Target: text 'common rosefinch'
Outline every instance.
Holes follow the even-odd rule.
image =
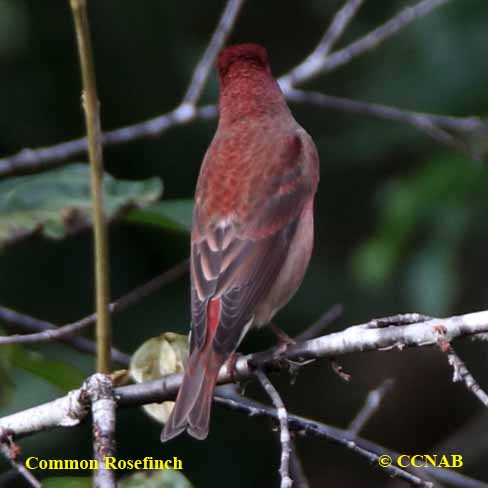
[[[197,185],[191,239],[191,294],[192,326],[189,359],[174,409],[163,430],[161,438],[164,442],[185,430],[197,439],[204,439],[208,434],[212,397],[220,368],[236,349],[249,329],[269,323],[274,314],[287,303],[301,283],[310,259],[313,245],[313,202],[319,178],[317,151],[311,138],[294,119],[270,70],[266,50],[259,45],[243,44],[227,48],[219,56],[217,64],[220,86],[219,126],[204,158]]]

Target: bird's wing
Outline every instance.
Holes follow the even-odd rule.
[[[227,355],[236,349],[252,321],[255,307],[268,294],[284,263],[291,243],[296,231],[301,212],[316,190],[311,184],[304,159],[310,157],[310,141],[299,134],[284,139],[275,161],[269,163],[270,170],[265,173],[248,197],[253,203],[254,210],[248,218],[237,221],[229,217],[208,225],[202,225],[199,207],[195,208],[192,235],[191,266],[192,290],[192,348],[202,348],[211,340],[214,351]],[[312,146],[312,157],[317,154]]]

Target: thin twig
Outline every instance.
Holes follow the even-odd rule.
[[[17,445],[14,444],[10,436],[3,431],[0,430],[0,451],[5,458],[15,471],[33,488],[42,488],[43,486],[41,482],[35,478],[31,471],[26,468],[23,463],[17,460],[17,456],[20,449]]]
[[[280,86],[286,91],[295,85],[312,77],[317,70],[323,63],[330,52],[358,11],[365,0],[347,0],[342,8],[335,15],[329,27],[317,46],[307,58],[291,70],[289,74],[285,75],[280,78]]]
[[[379,458],[381,454],[386,454],[391,455],[392,459],[398,455],[381,446],[365,440],[347,431],[292,414],[288,414],[288,420],[290,427],[299,434],[304,436],[311,435],[325,438],[350,450],[369,462],[378,466]],[[231,409],[244,412],[254,417],[264,416],[273,418],[279,420],[277,409],[271,408],[254,401],[243,398],[241,399],[216,397],[214,401],[219,404]],[[404,480],[413,486],[420,486],[426,488],[433,488],[433,484],[425,481],[421,478],[413,475],[402,469],[393,462],[390,466],[381,467],[386,473]],[[479,484],[479,488],[488,486],[483,484]],[[460,484],[455,486],[464,486]]]
[[[197,65],[193,73],[191,81],[183,100],[182,105],[187,105],[195,109],[195,105],[200,97],[215,59],[218,53],[222,48],[226,41],[233,27],[244,2],[244,0],[229,0],[223,12],[219,22],[203,55]]]
[[[0,306],[0,320],[2,320],[7,328],[28,332],[36,331],[41,332],[49,330],[58,330],[59,327],[49,322],[35,318],[26,314],[20,313],[6,307]],[[59,338],[59,340],[69,345],[80,352],[92,354],[96,354],[96,344],[88,338],[75,336],[64,336]],[[126,367],[130,364],[130,356],[112,346],[112,361]],[[0,335],[0,346],[3,338]]]
[[[186,259],[177,265],[147,283],[124,295],[116,301],[110,303],[108,307],[109,311],[112,315],[120,312],[161,288],[163,286],[177,279],[188,271],[188,260]],[[46,330],[42,332],[30,334],[19,334],[7,336],[0,336],[0,346],[15,343],[24,343],[43,342],[55,340],[60,340],[69,335],[76,334],[95,323],[97,319],[96,312],[73,323],[52,329]]]
[[[343,311],[343,306],[340,304],[335,304],[322,315],[318,320],[308,327],[301,333],[293,338],[295,342],[300,342],[319,336],[330,324],[336,320],[342,315]]]
[[[302,83],[321,74],[334,70],[348,63],[353,59],[377,47],[387,39],[391,37],[410,24],[414,21],[425,16],[434,10],[448,3],[451,0],[423,0],[412,6],[407,7],[379,27],[371,31],[360,39],[333,53],[326,58],[313,72],[309,72],[306,77],[298,78],[295,83]]]
[[[372,328],[368,327],[369,322],[350,327],[344,330],[300,343],[290,345],[284,350],[279,347],[241,357],[223,366],[219,374],[218,383],[232,383],[254,377],[255,365],[267,368],[281,369],[289,367],[289,360],[297,362],[309,359],[332,357],[374,350],[380,351],[386,348],[401,349],[405,347],[423,347],[437,345],[439,335],[436,331],[441,323],[445,339],[451,341],[483,332],[488,332],[488,310],[396,327]],[[67,396],[54,401],[0,419],[0,426],[15,433],[24,435],[56,426],[65,421],[68,402]],[[115,396],[120,406],[138,405],[148,403],[157,403],[174,399],[182,381],[182,374],[171,374],[157,380],[115,388]],[[76,390],[72,395],[79,395],[81,390]]]
[[[98,469],[94,471],[94,488],[116,488],[115,471],[106,467],[106,457],[115,456],[115,443],[116,403],[113,396],[112,382],[110,376],[102,374],[95,374],[88,379],[86,383],[86,391],[91,403],[93,426],[93,439],[94,457],[98,465]]]
[[[488,124],[482,122],[479,117],[454,117],[410,111],[384,105],[325,95],[318,92],[291,89],[285,94],[288,100],[299,103],[304,103],[349,113],[367,115],[410,125],[419,130],[438,142],[470,156],[478,160],[482,157],[481,153],[477,152],[462,140],[447,131],[472,132],[488,133]]]
[[[109,373],[111,369],[111,344],[112,340],[111,323],[108,307],[110,299],[110,271],[108,253],[108,238],[104,212],[103,179],[103,164],[99,102],[97,93],[95,71],[91,45],[89,24],[86,7],[86,0],[70,0],[75,27],[81,70],[83,90],[82,98],[86,125],[90,166],[95,256],[96,294],[97,323],[96,330],[97,356],[97,370],[102,373]]]
[[[288,424],[288,415],[284,404],[278,392],[266,375],[263,370],[258,368],[255,372],[255,374],[261,385],[271,400],[276,409],[278,419],[280,427],[280,433],[279,437],[281,446],[281,458],[279,471],[281,480],[280,485],[281,488],[291,488],[293,482],[290,476],[289,471],[290,455],[291,447],[290,443],[291,439]]]
[[[468,390],[473,393],[484,406],[488,408],[488,395],[480,386],[468,369],[465,364],[455,351],[450,342],[444,339],[442,332],[442,326],[439,326],[439,337],[438,344],[441,351],[447,356],[449,364],[453,367],[453,382],[463,382]]]
[[[310,488],[310,485],[305,473],[302,463],[297,450],[296,443],[292,437],[290,440],[290,469],[291,477],[293,481],[293,486],[296,488]]]
[[[359,434],[369,420],[378,410],[382,402],[384,397],[391,389],[394,383],[393,379],[387,379],[377,388],[369,392],[363,406],[350,424],[348,430],[355,435]]]
[[[309,80],[324,71],[330,71],[347,63],[354,58],[376,47],[414,20],[423,16],[450,0],[425,0],[402,11],[390,20],[357,41],[322,59],[321,69],[307,70],[307,75],[294,78],[294,86]],[[181,103],[176,108],[165,114],[137,123],[106,132],[102,136],[102,143],[107,146],[131,142],[143,138],[155,138],[171,128],[187,124],[197,120],[206,120],[215,118],[217,114],[217,106],[211,105],[196,108],[186,103]],[[80,138],[69,141],[36,149],[26,148],[13,155],[0,159],[0,176],[23,171],[41,170],[45,167],[60,164],[72,157],[84,153],[87,148],[87,138]],[[450,120],[450,130],[478,130],[480,124],[475,117],[468,118],[444,117]],[[435,128],[437,116],[433,115],[433,126],[429,131],[426,125],[422,129],[436,139],[451,146],[453,141],[439,129]],[[291,101],[298,95],[293,92],[289,79],[290,74],[294,72],[295,68],[278,79],[286,97]],[[343,15],[336,25],[333,20],[332,25],[340,26],[344,20],[349,21],[353,16]],[[334,107],[339,110],[352,111],[346,103]],[[385,111],[372,114],[381,117],[388,115]],[[470,121],[474,122],[472,129],[467,129]],[[401,118],[391,119],[401,122],[406,122]],[[319,105],[327,106],[323,99]],[[330,36],[334,43],[336,36]],[[340,29],[334,32],[341,33]]]

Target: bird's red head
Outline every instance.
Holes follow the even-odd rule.
[[[232,66],[235,66],[258,69],[269,70],[268,57],[266,49],[258,44],[241,44],[237,45],[231,46],[223,50],[218,57],[217,66],[220,79],[224,79]]]

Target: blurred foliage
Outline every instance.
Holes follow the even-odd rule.
[[[85,164],[72,164],[62,168],[48,171],[38,174],[12,178],[0,182],[0,246],[14,242],[33,233],[41,232],[44,236],[54,239],[59,239],[90,226],[91,218],[91,203],[89,167]],[[156,178],[140,182],[119,181],[108,175],[104,176],[104,207],[106,216],[110,219],[116,218],[132,207],[145,205],[159,198],[162,192],[161,182]]]
[[[276,319],[292,335],[334,303],[343,303],[346,313],[336,327],[404,311],[446,315],[487,308],[486,263],[488,259],[487,167],[445,149],[411,127],[380,120],[297,105],[290,108],[316,141],[321,160],[321,179],[316,208],[316,239],[312,264],[297,295]],[[336,71],[309,82],[306,87],[329,94],[391,105],[411,110],[458,115],[488,115],[488,71],[486,67],[488,3],[484,0],[452,0],[448,5],[419,20],[381,46]],[[206,45],[225,2],[106,1],[89,3],[103,126],[111,129],[166,112],[178,104],[195,65]],[[291,411],[339,425],[348,425],[369,390],[387,377],[396,378],[396,386],[365,430],[364,436],[402,452],[429,452],[470,422],[480,407],[462,386],[452,385],[449,365],[436,349],[371,353],[343,358],[344,368],[353,375],[351,384],[343,385],[324,362],[304,368],[293,387],[281,378],[275,379]],[[45,146],[80,136],[84,130],[80,104],[79,70],[68,1],[0,0],[0,155],[6,155],[27,147]],[[202,121],[173,129],[158,138],[107,148],[104,154],[108,173],[115,178],[113,186],[135,184],[142,192],[145,207],[132,209],[110,227],[113,297],[117,297],[152,278],[189,254],[188,237],[194,187],[200,164],[217,122]],[[117,438],[119,459],[177,455],[195,486],[266,486],[277,484],[278,446],[268,423],[215,408],[209,440],[199,444],[183,436],[161,447],[158,425],[135,409],[122,410],[118,415]],[[3,249],[0,255],[0,304],[61,324],[93,312],[92,242],[87,231],[59,240],[46,240],[41,234]],[[285,1],[247,2],[229,42],[259,42],[267,46],[275,75],[294,67],[315,46],[342,0]],[[73,351],[63,344],[42,344],[21,348],[4,348],[0,360],[2,415],[54,398],[93,369],[93,358]],[[188,280],[169,285],[114,319],[115,345],[130,353],[165,329],[187,334],[189,322]],[[299,439],[298,448],[311,486],[385,486],[390,480],[343,450],[319,440]],[[21,441],[24,456],[88,458],[91,454],[90,427],[40,434]],[[58,176],[74,170],[69,166],[25,178],[47,184],[28,186],[27,199],[41,209],[43,188],[63,193],[63,202],[50,215],[57,235],[64,236],[63,209],[78,180],[59,185]],[[338,48],[370,31],[413,0],[365,1]],[[460,343],[457,347],[480,383],[487,385],[486,346]],[[488,479],[482,446],[477,461],[465,459],[466,474]],[[248,335],[242,350],[260,350],[271,343],[265,332]],[[462,134],[465,142],[486,152],[486,137],[480,134]],[[215,102],[218,90],[213,72],[202,103]],[[18,177],[0,181],[0,203],[7,198],[6,188],[18,181]],[[157,202],[159,186],[152,177],[165,182],[165,199]],[[118,205],[125,209],[130,198],[122,191]],[[88,187],[84,186],[82,208],[86,211]],[[253,397],[260,391],[251,385],[246,390]],[[30,229],[41,221],[28,218]],[[21,485],[16,479],[8,487]]]

